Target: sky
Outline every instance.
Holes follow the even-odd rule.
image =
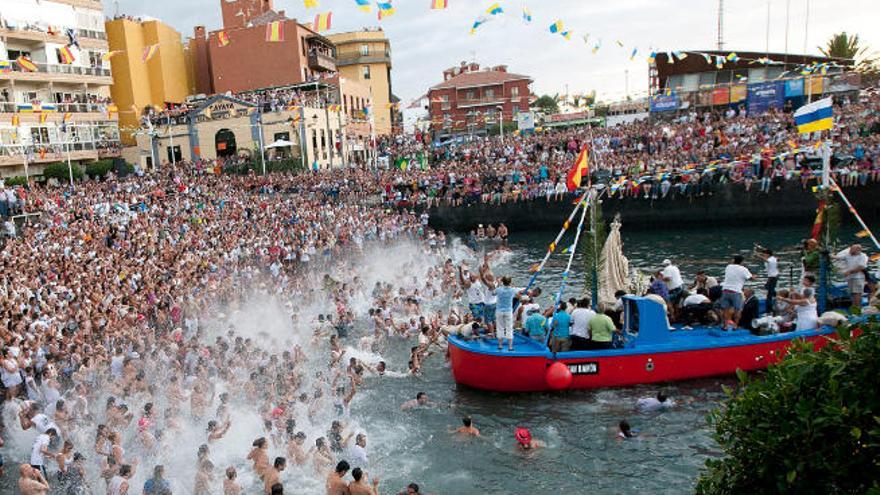
[[[716,49],[718,0],[564,0],[498,1],[505,13],[491,17],[484,12],[495,0],[449,0],[447,10],[429,10],[431,0],[392,0],[397,13],[379,22],[374,9],[370,15],[357,10],[355,0],[321,0],[318,8],[306,9],[302,0],[275,0],[275,9],[308,24],[317,13],[333,12],[331,33],[381,25],[392,44],[392,90],[406,105],[426,92],[429,87],[442,81],[442,70],[472,59],[484,66],[507,65],[509,71],[533,77],[532,91],[537,94],[582,94],[595,90],[599,100],[614,101],[645,95],[648,85],[647,54],[652,51]],[[727,0],[723,17],[725,51],[765,51],[784,52],[786,45],[786,5],[788,9],[788,52],[814,54],[834,32],[858,33],[863,43],[880,51],[880,30],[875,28],[880,12],[879,0]],[[204,25],[210,30],[221,28],[220,3],[227,0],[104,0],[105,10],[111,16],[117,8],[121,14],[153,16],[173,26],[185,36],[191,36],[194,25]],[[549,25],[559,19],[571,34],[570,41],[549,32]],[[472,35],[468,33],[475,19],[481,15],[492,18]],[[532,13],[532,23],[523,23],[522,14],[524,4]],[[630,61],[632,49],[638,47],[638,56]],[[601,45],[594,55],[593,49],[601,38]]]

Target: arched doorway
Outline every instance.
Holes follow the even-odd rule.
[[[217,157],[223,157],[223,158],[235,155],[237,150],[235,135],[231,130],[223,128],[217,131],[215,138],[215,148]]]

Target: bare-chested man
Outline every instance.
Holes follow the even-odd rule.
[[[480,432],[473,424],[471,417],[465,415],[462,419],[463,426],[459,427],[452,432],[471,436],[480,436]]]
[[[378,495],[378,489],[379,479],[375,477],[372,478],[372,487],[366,481],[366,474],[361,468],[357,467],[352,470],[352,476],[354,480],[348,486],[350,495]]]
[[[326,495],[350,495],[349,487],[348,486],[343,479],[351,467],[346,460],[341,460],[337,465],[334,472],[330,473],[327,479],[326,486]]]
[[[48,494],[50,488],[48,483],[40,472],[40,471],[26,464],[21,464],[19,469],[20,471],[20,477],[18,481],[19,490],[22,495],[44,495]]]
[[[280,483],[280,473],[286,468],[286,459],[283,457],[276,457],[273,466],[266,473],[264,480],[264,490],[266,495],[272,495],[272,487],[276,484]]]

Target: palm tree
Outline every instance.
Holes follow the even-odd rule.
[[[825,47],[817,47],[824,56],[832,58],[839,58],[855,60],[863,55],[867,52],[868,47],[861,47],[860,44],[859,34],[849,35],[845,31],[833,35],[827,42]]]

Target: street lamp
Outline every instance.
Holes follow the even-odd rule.
[[[504,109],[502,105],[500,105],[495,108],[499,110],[499,117],[500,137],[502,144],[504,139],[503,126],[503,113]]]

